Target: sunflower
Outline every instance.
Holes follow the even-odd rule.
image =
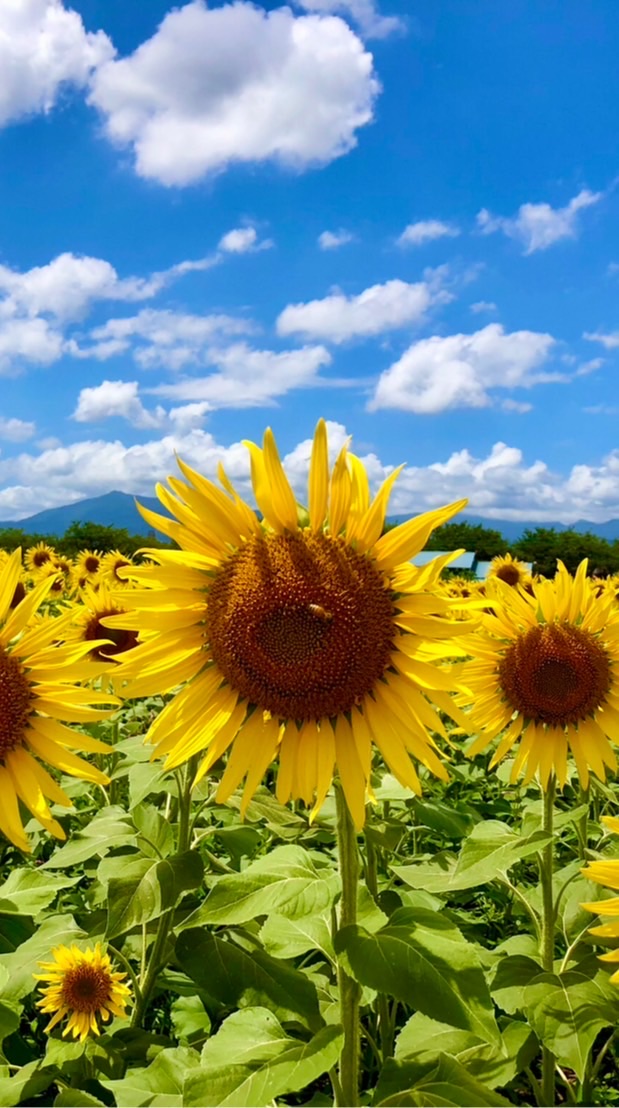
[[[614,939],[619,937],[619,895],[607,899],[581,904],[581,908],[596,914],[609,917],[611,921],[589,929],[589,933],[597,937]],[[584,877],[614,891],[619,890],[619,858],[593,861],[581,870]],[[615,817],[602,817],[602,821],[611,832],[619,833],[619,820]],[[612,963],[619,962],[619,947],[599,956],[600,960]],[[619,968],[612,975],[610,979],[614,984],[619,984]]]
[[[170,769],[200,754],[197,782],[234,743],[216,797],[224,802],[244,779],[243,813],[269,765],[278,757],[277,797],[284,804],[292,796],[313,804],[312,818],[323,804],[336,765],[355,825],[363,825],[373,740],[396,778],[417,793],[421,786],[409,753],[440,778],[448,777],[429,732],[446,733],[433,704],[454,715],[459,712],[448,693],[454,689],[454,677],[434,663],[459,652],[453,641],[463,626],[443,618],[451,602],[430,593],[444,565],[459,552],[441,556],[420,569],[407,561],[422,548],[433,529],[461,510],[465,500],[414,518],[382,535],[389,492],[400,470],[391,473],[371,503],[366,468],[344,445],[330,473],[326,424],[320,420],[314,437],[309,474],[309,510],[299,507],[285,474],[271,430],[265,432],[263,449],[249,442],[252,483],[262,522],[235,491],[220,465],[221,489],[179,460],[184,480],[169,477],[171,491],[157,485],[158,497],[175,519],[140,508],[145,520],[177,542],[181,550],[148,550],[154,564],[133,568],[130,576],[147,587],[126,594],[132,615],[108,618],[104,624],[152,633],[152,637],[125,655],[117,674],[128,682],[123,695],[143,696],[184,687],[154,721],[147,736]]]
[[[125,984],[127,974],[115,971],[108,954],[102,952],[100,942],[81,951],[75,944],[70,947],[63,945],[52,949],[53,962],[38,962],[44,973],[33,975],[38,980],[50,983],[42,990],[43,998],[36,1005],[45,1013],[55,1013],[46,1028],[48,1034],[66,1015],[70,1015],[62,1036],[72,1033],[74,1039],[85,1040],[91,1030],[96,1036],[100,1033],[96,1017],[106,1022],[112,1015],[122,1018],[126,1017],[125,1007],[131,1002],[130,988]]]
[[[587,583],[585,559],[572,578],[561,562],[555,579],[533,582],[530,594],[513,588],[498,579],[489,580],[487,596],[495,611],[482,614],[479,631],[462,640],[473,660],[462,666],[462,679],[469,691],[462,701],[473,705],[469,715],[469,731],[481,732],[467,753],[474,757],[501,733],[505,732],[489,766],[497,765],[520,740],[510,778],[514,782],[523,770],[525,784],[538,772],[542,787],[546,789],[553,770],[562,786],[566,783],[568,749],[573,755],[580,780],[587,788],[590,769],[604,781],[606,767],[615,770],[618,762],[609,741],[619,742],[619,613],[611,597],[596,600]]]
[[[513,587],[518,586],[524,587],[531,584],[531,575],[526,564],[512,557],[511,553],[507,553],[503,556],[497,556],[492,559],[488,572],[488,578],[496,577]]]
[[[53,546],[42,541],[26,550],[25,561],[26,566],[31,572],[35,574],[39,571],[56,557],[56,552]]]
[[[93,581],[98,576],[101,565],[102,556],[100,552],[93,550],[85,549],[79,552],[75,560],[75,574],[77,579],[83,578],[87,581]]]
[[[118,588],[125,588],[130,587],[130,582],[126,577],[119,574],[119,571],[130,569],[133,565],[132,559],[118,550],[113,550],[102,555],[101,559],[99,576],[102,581],[111,587]]]
[[[59,838],[65,837],[62,827],[52,816],[47,800],[71,807],[71,801],[42,765],[42,761],[65,773],[99,784],[106,784],[109,780],[103,773],[70,751],[78,748],[90,752],[104,752],[109,749],[102,743],[65,726],[66,722],[87,722],[106,718],[110,711],[93,708],[93,704],[116,705],[116,698],[78,687],[75,682],[92,676],[96,670],[85,658],[91,643],[57,645],[68,617],[41,619],[37,611],[49,593],[54,578],[45,578],[12,610],[11,603],[21,567],[21,552],[16,550],[0,571],[0,831],[17,846],[26,851],[30,849],[23,827],[18,804],[18,798],[45,829]]]
[[[96,662],[110,663],[124,652],[136,646],[138,642],[138,632],[121,628],[108,628],[104,622],[106,617],[122,615],[127,609],[114,600],[107,586],[102,583],[95,590],[92,586],[86,585],[81,595],[80,601],[72,605],[73,619],[70,626],[65,633],[65,642],[81,642],[90,646],[89,657]]]

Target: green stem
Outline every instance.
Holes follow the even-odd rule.
[[[383,993],[378,992],[376,1003],[376,1009],[378,1016],[381,1053],[383,1063],[394,1054],[393,1029],[390,1018],[388,997]],[[378,876],[377,853],[367,828],[364,835],[366,850],[365,881],[367,888],[374,900],[378,905]]]
[[[338,978],[341,1022],[344,1030],[344,1041],[340,1058],[339,1078],[343,1100],[338,1102],[338,1108],[356,1108],[359,1104],[359,1061],[360,1039],[359,1016],[360,990],[358,984],[338,965]],[[359,874],[359,859],[356,833],[339,780],[335,785],[338,856],[342,888],[338,929],[356,924]]]
[[[144,951],[140,977],[141,993],[137,995],[131,1021],[131,1027],[140,1026],[149,1002],[159,974],[165,963],[163,958],[174,915],[174,906],[159,917],[154,941],[150,949],[147,967],[144,966]],[[177,853],[181,854],[189,849],[190,841],[191,786],[195,771],[194,759],[191,759],[183,768],[182,773],[176,775],[178,787],[178,824]]]
[[[553,838],[542,849],[540,856],[540,882],[542,894],[542,912],[541,959],[544,972],[552,974],[554,967],[554,945],[555,909],[553,889],[554,843]],[[541,1087],[543,1103],[548,1108],[553,1108],[555,1101],[555,1057],[547,1047],[542,1046],[542,1076]],[[547,789],[543,795],[543,815],[542,830],[552,836],[556,782],[553,774],[548,783]]]

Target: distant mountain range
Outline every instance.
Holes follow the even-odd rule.
[[[53,536],[61,536],[73,522],[91,523],[125,529],[132,535],[147,535],[153,533],[153,529],[143,520],[136,507],[134,497],[123,492],[115,491],[100,496],[45,510],[19,520],[0,522],[0,529],[21,529],[28,533],[36,533]],[[517,540],[527,528],[533,530],[538,527],[553,528],[558,531],[572,529],[579,532],[588,532],[610,541],[619,539],[619,519],[612,519],[601,523],[579,520],[572,524],[553,522],[498,520],[479,516],[463,515],[457,519],[497,530],[510,542]],[[145,506],[163,515],[167,514],[157,499],[139,495],[138,500]],[[393,522],[398,522],[408,517],[393,516],[388,518]]]

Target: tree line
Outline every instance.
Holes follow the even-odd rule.
[[[31,532],[27,532],[18,527],[0,529],[0,548],[10,552],[20,546],[24,551],[40,542],[44,542],[55,548],[59,553],[72,558],[85,549],[106,553],[117,549],[128,555],[132,555],[144,547],[168,547],[172,544],[160,540],[153,532],[143,535],[131,535],[127,529],[87,522],[78,522],[72,523],[62,536]]]
[[[461,522],[444,524],[434,531],[427,544],[427,550],[450,550],[462,548],[475,553],[478,560],[489,560],[498,555],[503,555],[507,552],[522,560],[533,564],[533,572],[553,577],[559,558],[572,574],[584,557],[589,559],[589,573],[604,577],[619,572],[619,541],[610,542],[590,532],[578,532],[573,530],[557,531],[553,528],[540,527],[526,530],[518,540],[507,541],[498,530]]]

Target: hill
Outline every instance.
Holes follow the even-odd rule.
[[[136,507],[134,497],[118,490],[97,497],[80,500],[70,504],[44,510],[19,520],[0,522],[0,529],[20,528],[27,532],[60,536],[74,523],[92,523],[126,529],[132,535],[152,535],[152,528],[143,520]],[[465,514],[457,518],[461,521],[497,530],[504,536],[508,543],[518,540],[526,529],[534,530],[538,527],[551,528],[559,532],[569,529],[582,533],[589,532],[610,542],[619,538],[619,518],[597,523],[581,519],[572,524],[553,522],[499,520]],[[140,503],[161,514],[166,514],[159,501],[154,497],[138,496]],[[389,522],[400,522],[408,516],[389,516]]]

